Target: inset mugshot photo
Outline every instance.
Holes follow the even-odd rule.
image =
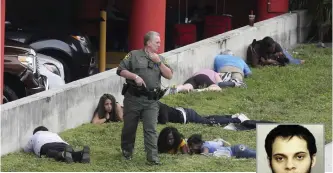
[[[324,164],[324,124],[257,124],[257,173],[296,173],[325,173]]]

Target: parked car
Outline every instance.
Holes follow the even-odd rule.
[[[94,74],[96,70],[95,54],[95,50],[93,50],[90,40],[85,36],[77,32],[68,30],[66,31],[54,29],[36,28],[32,27],[16,26],[7,21],[6,24],[6,28],[5,37],[8,39],[14,40],[28,45],[32,48],[38,53],[50,56],[56,59],[62,63],[64,68],[65,74],[65,79],[66,83],[75,80],[83,78]]]
[[[11,45],[7,46],[5,44],[4,52],[5,56],[4,63],[4,77],[3,100],[3,104],[16,100],[20,98],[40,92],[47,90],[47,78],[39,73],[38,60],[36,57],[36,53],[31,49],[28,51],[23,49],[19,49],[16,47]]]
[[[65,84],[64,77],[64,69],[62,63],[53,58],[52,57],[37,53],[38,54],[34,53],[36,57],[37,61],[37,66],[39,69],[39,73],[42,75],[47,77],[47,84],[49,84],[45,87],[48,89],[57,88]],[[13,47],[19,49],[28,53],[29,52],[35,52],[30,46],[16,41],[6,39],[5,43],[5,47]]]
[[[40,72],[41,74],[46,76],[48,80],[48,89],[58,88],[66,84],[65,83],[64,77],[65,79],[64,70],[62,63],[52,57],[37,53],[38,63],[39,61]]]

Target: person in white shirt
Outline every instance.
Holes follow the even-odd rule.
[[[33,135],[29,140],[27,144],[24,148],[24,152],[32,152],[38,156],[39,157],[45,155],[46,157],[53,158],[58,161],[63,161],[67,163],[77,162],[84,163],[90,163],[90,148],[87,146],[83,146],[83,150],[75,152],[71,146],[66,142],[56,133],[50,132],[47,128],[43,126],[38,126],[40,127],[35,128],[33,132]]]

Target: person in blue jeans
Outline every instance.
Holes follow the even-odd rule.
[[[202,136],[199,134],[193,134],[187,141],[190,152],[190,154],[201,154],[205,155],[222,156],[230,157],[243,158],[256,158],[256,151],[247,147],[247,146],[242,144],[229,146],[225,146],[225,142],[219,141],[204,141],[202,140]]]
[[[240,57],[234,56],[231,50],[227,50],[223,52],[222,53],[221,55],[217,55],[214,60],[214,71],[220,73],[223,75],[228,72],[232,73],[231,74],[231,79],[238,80],[242,82],[244,78],[249,76],[252,74],[251,70],[244,60]]]

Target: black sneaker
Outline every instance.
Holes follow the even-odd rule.
[[[89,146],[84,146],[82,153],[82,158],[81,163],[90,163],[90,150]]]
[[[159,161],[147,161],[146,164],[150,166],[154,166],[157,165],[155,166],[160,165],[163,164]]]
[[[132,160],[132,154],[130,152],[123,150],[122,153],[125,160]]]
[[[67,145],[65,148],[64,152],[63,153],[63,157],[66,163],[72,163],[73,161],[72,154],[73,150],[71,146]]]

